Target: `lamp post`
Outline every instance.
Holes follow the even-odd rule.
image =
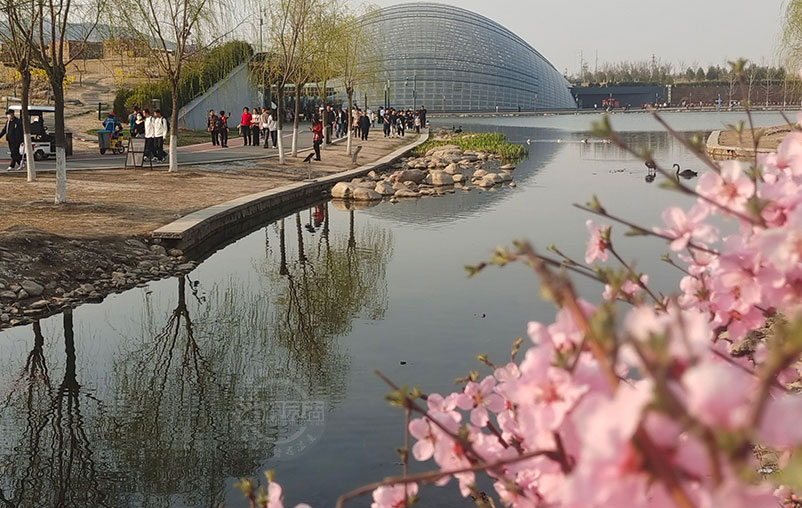
[[[413,88],[412,92],[413,100],[413,111],[417,109],[416,106],[416,97],[417,75],[415,72],[413,75]],[[405,80],[404,86],[407,87],[408,85],[409,80],[408,76]]]

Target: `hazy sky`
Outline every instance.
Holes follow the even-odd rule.
[[[562,0],[435,0],[441,3],[455,5],[481,14],[505,26],[523,38],[548,59],[562,72],[575,73],[579,68],[580,50],[592,70],[597,50],[599,66],[605,61],[650,60],[653,53],[658,59],[680,65],[722,63],[742,56],[756,62],[776,63],[778,59],[778,45],[785,0]],[[371,0],[380,7],[417,0]]]

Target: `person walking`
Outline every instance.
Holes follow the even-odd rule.
[[[219,146],[219,141],[218,118],[213,109],[209,110],[209,115],[207,119],[207,130],[211,136],[212,146]]]
[[[384,137],[386,138],[390,137],[391,133],[391,129],[392,123],[391,118],[391,114],[390,110],[386,110],[385,112],[383,124]]]
[[[267,108],[262,108],[260,116],[260,122],[261,132],[263,137],[265,141],[263,147],[265,149],[269,148],[268,142],[270,131],[269,121],[270,113]]]
[[[167,154],[164,150],[164,140],[169,130],[169,125],[166,118],[161,113],[160,109],[156,109],[154,112],[155,117],[154,140],[154,154],[159,162],[165,162]]]
[[[360,128],[361,134],[361,140],[368,141],[369,131],[372,123],[370,115],[365,113],[360,116],[359,121]]]
[[[327,105],[324,115],[323,119],[325,131],[325,144],[327,145],[331,144],[332,140],[332,132],[334,121],[334,111],[331,105]]]
[[[251,120],[250,126],[251,130],[251,138],[252,146],[260,146],[261,117],[258,113],[258,108],[254,108],[254,112],[258,114],[252,115]]]
[[[20,147],[23,141],[23,133],[22,124],[15,114],[13,110],[10,109],[6,111],[7,118],[7,122],[0,133],[0,138],[6,136],[11,156],[11,162],[7,170],[13,170],[21,163],[22,157],[20,153]]]
[[[218,126],[220,138],[221,146],[224,148],[228,148],[227,144],[229,135],[228,118],[225,114],[225,111],[221,110],[219,113],[218,122]]]
[[[315,154],[315,161],[321,161],[320,147],[323,141],[324,136],[323,133],[323,126],[319,116],[315,115],[313,122],[312,128],[313,138],[313,146]]]
[[[251,142],[251,130],[250,128],[252,116],[250,112],[248,107],[244,107],[243,112],[241,116],[241,121],[239,126],[240,134],[244,141],[244,146],[248,146]]]
[[[144,157],[145,160],[150,161],[155,158],[155,140],[156,120],[150,113],[148,108],[143,109],[144,123],[144,134],[145,138]]]
[[[135,105],[132,112],[129,116],[128,121],[129,119],[129,127],[130,135],[132,138],[136,136],[136,123],[137,119],[140,114],[140,109],[138,105]]]
[[[419,112],[420,118],[421,127],[426,129],[427,121],[427,111],[424,105],[421,105]]]
[[[268,125],[270,136],[272,143],[274,149],[278,147],[278,128],[277,113],[275,110],[271,110],[268,116]],[[265,142],[265,148],[267,148],[267,139]]]
[[[421,115],[419,112],[417,115],[416,113],[414,120],[414,124],[415,130],[417,134],[420,134],[421,130]]]

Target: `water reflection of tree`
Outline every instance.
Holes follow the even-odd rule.
[[[0,463],[5,479],[0,491],[0,503],[8,507],[47,506],[60,507],[109,506],[100,485],[100,477],[88,435],[85,429],[85,418],[82,412],[82,401],[97,401],[78,383],[72,311],[66,311],[63,315],[65,353],[66,362],[62,381],[54,390],[44,352],[44,338],[39,322],[33,325],[34,338],[33,347],[12,390],[6,398],[3,408],[4,421],[12,409],[17,411],[17,418],[10,418],[11,423],[24,421],[17,444],[10,453],[3,456],[4,463]]]
[[[276,292],[272,323],[276,339],[295,355],[296,360],[312,368],[309,390],[345,383],[345,372],[330,367],[326,362],[327,354],[339,344],[333,339],[348,333],[355,318],[382,319],[387,306],[386,266],[392,253],[392,233],[369,225],[356,232],[353,210],[349,212],[348,234],[332,233],[327,205],[319,235],[304,234],[300,213],[295,215],[294,241],[288,242],[287,220],[280,221],[279,236],[279,258],[267,258],[257,269],[265,278],[268,290]]]

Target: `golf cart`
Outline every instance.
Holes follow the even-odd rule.
[[[55,155],[55,136],[49,133],[44,121],[44,113],[55,113],[55,106],[36,106],[32,105],[27,107],[31,123],[29,131],[32,139],[32,149],[34,160],[39,161],[47,159],[50,155]],[[16,116],[21,119],[21,104],[9,105],[9,109],[13,110]],[[67,139],[66,155],[72,155],[71,139]]]

